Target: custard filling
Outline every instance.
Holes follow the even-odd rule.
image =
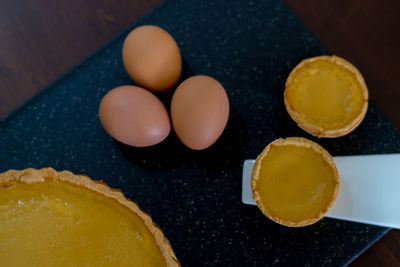
[[[256,185],[256,190],[259,194],[260,200],[263,205],[269,212],[272,216],[277,217],[285,221],[298,222],[317,217],[320,213],[326,211],[335,192],[336,183],[333,169],[321,154],[309,147],[302,147],[294,145],[282,145],[284,146],[271,145],[269,152],[262,160],[260,169],[259,178]]]
[[[30,184],[16,182],[6,185],[0,185],[0,257],[1,265],[8,266],[135,266],[163,266],[164,262],[161,252],[152,235],[140,217],[116,201],[89,190],[67,183],[47,180],[43,182]]]
[[[305,64],[293,73],[291,79],[286,86],[287,90],[286,95],[288,99],[288,103],[294,111],[300,115],[300,117],[310,124],[329,130],[341,129],[353,121],[362,111],[365,100],[362,87],[355,73],[345,67],[326,60],[319,59]]]

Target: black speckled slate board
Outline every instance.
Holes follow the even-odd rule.
[[[400,152],[400,134],[371,103],[366,118],[354,132],[343,138],[317,140],[299,129],[291,120],[285,110],[282,96],[285,80],[291,69],[302,59],[328,53],[281,1],[210,1],[180,0],[168,1],[134,24],[131,28],[144,24],[154,24],[163,27],[173,35],[180,46],[184,62],[182,80],[194,74],[206,74],[214,77],[224,85],[230,99],[231,113],[227,127],[219,141],[205,151],[192,151],[181,144],[173,132],[163,143],[149,148],[131,148],[116,142],[104,132],[99,122],[97,111],[100,100],[113,87],[133,83],[124,70],[121,58],[122,43],[128,31],[124,32],[16,111],[0,122],[0,171],[30,167],[38,168],[51,166],[58,170],[68,169],[76,173],[84,173],[95,179],[102,179],[112,187],[119,188],[153,217],[154,221],[164,230],[183,266],[262,266],[271,265],[330,266],[346,264],[389,230],[384,228],[325,218],[313,226],[297,229],[286,228],[270,221],[255,207],[243,205],[241,201],[241,175],[243,160],[256,157],[269,142],[278,137],[303,136],[318,142],[334,155],[344,155]],[[168,107],[171,93],[160,95]]]

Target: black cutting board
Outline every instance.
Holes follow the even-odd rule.
[[[366,118],[354,132],[342,138],[317,140],[299,129],[288,116],[283,103],[284,82],[291,69],[304,58],[328,53],[281,1],[216,1],[177,0],[168,1],[150,13],[9,116],[0,122],[0,171],[30,167],[38,168],[50,166],[58,170],[68,169],[76,173],[84,173],[95,179],[101,179],[114,188],[119,188],[130,198],[139,204],[165,232],[183,266],[203,266],[338,265],[346,264],[390,229],[331,219],[325,219],[309,227],[294,229],[281,226],[270,221],[255,207],[243,205],[241,201],[241,175],[243,160],[255,158],[269,142],[278,137],[303,136],[319,143],[334,155],[372,154],[400,152],[400,134],[371,103]],[[231,111],[227,128],[216,144],[203,151],[192,151],[180,143],[173,132],[161,144],[148,148],[132,148],[118,143],[105,133],[100,124],[97,113],[100,100],[113,87],[133,83],[124,70],[121,58],[122,41],[130,29],[142,24],[152,24],[161,26],[173,35],[181,49],[184,62],[182,79],[195,74],[211,75],[222,83],[230,99]],[[171,93],[159,95],[168,107]]]

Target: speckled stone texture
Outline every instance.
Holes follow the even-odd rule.
[[[0,122],[0,171],[30,167],[38,168],[50,166],[58,170],[68,169],[76,173],[84,173],[95,179],[103,180],[112,187],[122,189],[126,196],[137,202],[165,232],[183,266],[270,266],[274,265],[319,266],[333,266],[346,264],[389,229],[331,219],[325,219],[309,227],[294,229],[278,225],[267,219],[258,209],[241,203],[241,175],[243,160],[255,158],[269,142],[278,137],[301,136],[315,140],[334,155],[347,155],[400,152],[400,134],[371,103],[366,118],[352,134],[336,139],[316,139],[299,129],[287,114],[283,101],[284,82],[291,69],[304,58],[328,53],[284,4],[278,1],[211,1],[180,0],[166,2],[50,86],[22,107]],[[124,38],[131,29],[142,24],[153,24],[161,26],[173,35],[181,49],[184,62],[182,79],[195,74],[211,75],[222,83],[230,99],[231,112],[227,128],[217,143],[205,151],[192,151],[181,144],[173,132],[161,144],[148,148],[134,148],[118,143],[105,133],[100,124],[97,111],[101,98],[114,87],[133,83],[125,71],[121,60],[121,49]],[[169,108],[170,92],[159,96]]]

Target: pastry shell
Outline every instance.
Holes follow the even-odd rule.
[[[351,132],[361,123],[365,116],[367,111],[368,105],[368,90],[365,82],[363,77],[356,67],[346,60],[342,58],[332,55],[334,56],[319,56],[306,59],[300,62],[291,72],[288,77],[285,85],[284,100],[285,105],[286,109],[290,116],[296,123],[300,128],[316,137],[320,137],[333,138],[340,137],[346,135]],[[324,128],[308,122],[297,111],[293,109],[288,97],[288,85],[292,83],[297,72],[306,65],[320,60],[324,61],[328,61],[337,65],[343,67],[348,70],[354,74],[361,88],[363,97],[363,104],[361,110],[358,115],[354,117],[352,121],[340,128],[336,129],[324,129]]]
[[[338,172],[332,156],[322,147],[316,143],[307,139],[300,137],[290,137],[285,139],[280,138],[275,140],[266,146],[266,147],[257,158],[251,176],[251,186],[254,199],[258,207],[262,212],[266,216],[274,222],[290,227],[301,227],[313,224],[320,220],[326,214],[336,201],[339,190],[340,180]],[[331,197],[328,204],[319,212],[317,216],[297,222],[283,219],[278,216],[271,214],[267,207],[262,203],[260,194],[257,190],[257,184],[261,176],[259,176],[263,159],[267,156],[272,146],[284,146],[287,145],[294,145],[300,147],[310,148],[317,152],[332,169],[333,172],[334,186]]]
[[[11,186],[19,183],[34,184],[40,183],[49,180],[72,184],[72,185],[92,191],[110,199],[116,200],[121,205],[127,208],[131,212],[137,215],[148,229],[153,236],[165,262],[165,266],[180,266],[180,265],[169,242],[161,230],[152,220],[149,214],[142,211],[137,204],[126,198],[120,190],[110,188],[103,181],[95,181],[84,175],[76,175],[68,171],[64,171],[58,172],[51,168],[35,169],[30,168],[22,170],[10,170],[0,174],[0,186]]]

